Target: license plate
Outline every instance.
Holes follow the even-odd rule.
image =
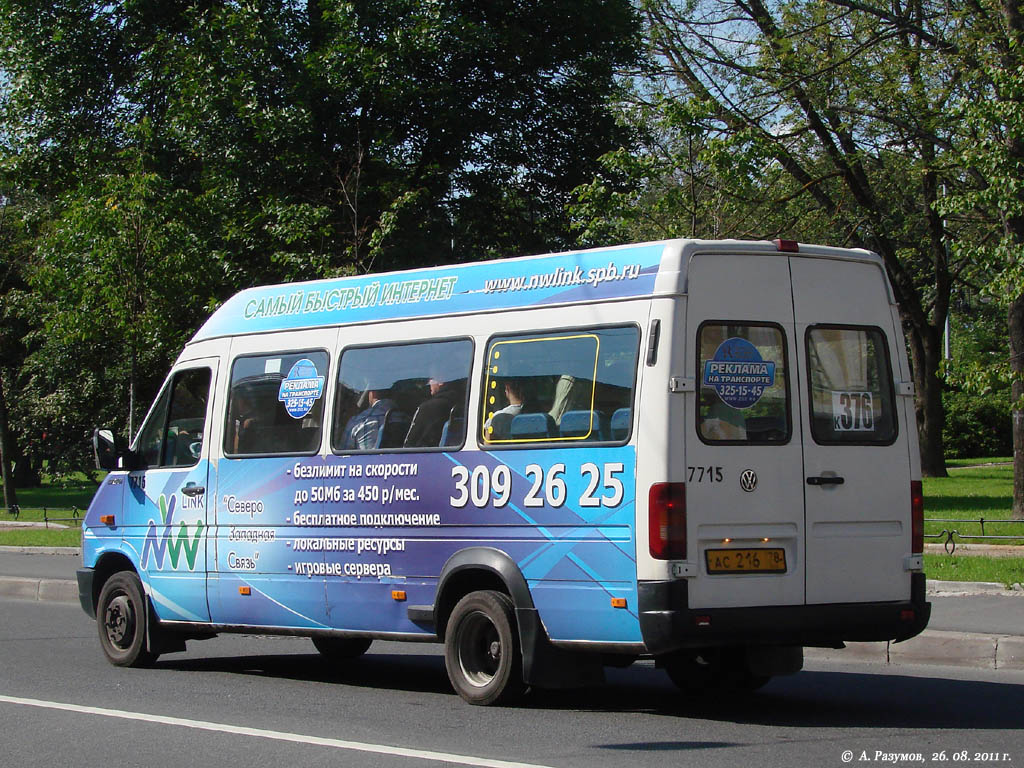
[[[737,573],[786,573],[785,551],[781,548],[766,548],[740,549],[710,549],[705,551],[708,574]]]

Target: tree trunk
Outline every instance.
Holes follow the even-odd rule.
[[[16,490],[11,466],[12,460],[12,443],[8,425],[8,418],[3,386],[3,376],[0,372],[0,466],[2,466],[3,496],[4,507],[9,509],[17,505]]]
[[[945,423],[945,415],[942,397],[942,383],[939,372],[942,355],[941,337],[937,328],[930,326],[923,332],[912,327],[907,328],[910,349],[915,391],[915,412],[917,423],[922,475],[928,477],[947,477],[944,453],[943,427]]]
[[[1024,291],[1010,303],[1008,314],[1009,346],[1013,378],[1011,392],[1014,405],[1020,406],[1024,393]],[[1012,426],[1014,457],[1014,475],[1012,517],[1018,520],[1024,520],[1024,409],[1015,406],[1012,411]]]

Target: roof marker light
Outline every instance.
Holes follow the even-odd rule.
[[[793,240],[776,239],[772,242],[776,245],[777,251],[782,252],[799,253],[799,246],[798,242]]]

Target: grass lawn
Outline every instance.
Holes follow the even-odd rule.
[[[22,528],[11,530],[0,530],[0,545],[5,546],[74,547],[81,547],[81,530],[78,526],[66,529],[46,528]]]
[[[956,531],[959,535],[953,538],[959,544],[965,542],[1024,545],[1024,522],[1007,522],[1011,517],[1013,469],[1009,464],[998,466],[979,466],[988,462],[1010,461],[1006,459],[973,459],[948,461],[949,478],[927,478],[923,479],[925,519],[940,519],[948,522],[926,522],[925,529],[926,543],[944,543],[947,537],[941,531]],[[982,534],[981,518],[985,519],[984,534],[1016,537],[1011,539],[970,539],[962,537]]]
[[[18,489],[17,494],[20,511],[17,521],[42,522],[46,518],[73,518],[73,510],[77,507],[79,518],[83,517],[98,485],[83,476],[66,482],[52,483],[46,478],[39,488]],[[44,527],[21,528],[10,530],[8,525],[0,526],[0,545],[13,546],[80,546],[80,523],[73,520],[59,520],[68,528]],[[0,520],[12,522],[16,519],[6,510],[0,510]]]
[[[926,554],[924,558],[926,575],[929,580],[994,582],[1009,587],[1015,583],[1024,583],[1024,557],[951,556],[943,554]]]

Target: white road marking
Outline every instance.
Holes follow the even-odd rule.
[[[0,702],[47,709],[188,728],[221,733],[269,739],[279,741],[425,760],[431,760],[484,768],[550,768],[542,765],[475,757],[456,754],[334,739],[284,732],[127,711],[0,695]]]

